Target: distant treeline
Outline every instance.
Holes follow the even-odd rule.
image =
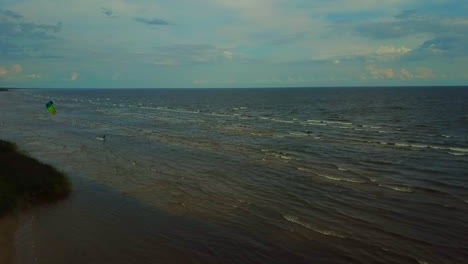
[[[0,88],[0,92],[5,91],[9,91],[9,89],[7,88]]]

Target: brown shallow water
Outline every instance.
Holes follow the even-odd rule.
[[[282,92],[265,92],[121,91],[54,91],[11,92],[0,94],[0,138],[15,141],[23,151],[66,172],[73,182],[74,192],[68,200],[20,212],[14,234],[14,263],[320,263],[462,263],[467,258],[468,186],[466,177],[468,145],[465,122],[468,111],[460,100],[466,93],[458,91],[444,99],[437,93],[420,102],[421,95],[394,94],[369,96],[362,92],[337,91],[319,94],[310,91]],[[59,114],[52,116],[45,111],[43,101],[54,100]],[[450,115],[439,116],[430,109],[435,103]],[[420,109],[404,110],[419,104]],[[98,140],[103,134],[107,135],[106,141]],[[376,97],[376,102],[366,101]]]

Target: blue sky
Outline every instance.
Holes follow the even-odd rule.
[[[468,1],[452,0],[180,0],[0,0],[0,86],[19,87],[166,87],[272,87],[390,85],[468,85]]]

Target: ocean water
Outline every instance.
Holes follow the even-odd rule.
[[[226,89],[176,90],[163,89],[83,90],[74,89],[18,90],[0,93],[0,138],[15,141],[23,151],[66,172],[74,182],[74,192],[70,198],[58,203],[27,210],[20,215],[19,228],[15,234],[15,263],[358,263],[467,263],[468,254],[468,87],[412,87],[405,88]],[[58,113],[54,117],[46,111],[45,102],[53,100]]]

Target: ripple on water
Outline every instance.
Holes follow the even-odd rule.
[[[290,215],[283,215],[283,218],[292,223],[294,223],[313,231],[319,233],[323,235],[341,238],[345,238],[345,236],[337,233],[338,232],[327,230],[319,229],[319,228],[308,223],[306,223],[300,220],[299,219],[298,217]]]

